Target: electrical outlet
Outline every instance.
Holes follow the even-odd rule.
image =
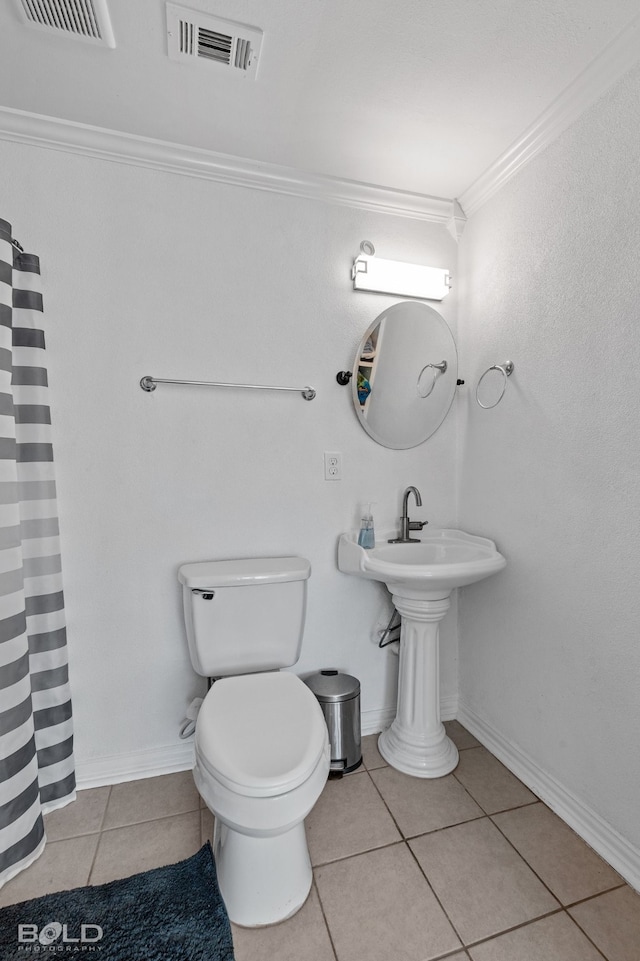
[[[324,476],[325,480],[342,480],[342,454],[339,452],[324,452]]]

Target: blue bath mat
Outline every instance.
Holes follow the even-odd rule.
[[[0,961],[21,961],[58,957],[91,958],[98,961],[230,961],[234,959],[230,924],[218,886],[211,846],[208,842],[198,853],[187,860],[101,885],[84,887],[51,894],[0,909]]]

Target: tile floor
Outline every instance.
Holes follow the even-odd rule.
[[[234,927],[235,961],[430,961],[615,961],[640,961],[640,896],[455,721],[445,725],[460,749],[460,764],[453,774],[438,780],[413,779],[387,766],[376,749],[376,736],[363,738],[364,767],[343,779],[331,780],[307,821],[307,831],[315,882],[308,901],[297,915],[280,925],[254,931]],[[190,771],[79,792],[77,802],[45,818],[49,842],[39,861],[0,890],[0,906],[60,889],[103,882],[188,857],[211,837],[212,817],[201,805]]]

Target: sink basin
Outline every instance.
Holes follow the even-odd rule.
[[[494,541],[458,530],[450,529],[437,529],[422,534],[416,543],[390,544],[387,539],[398,535],[395,531],[385,532],[379,535],[373,548],[366,550],[357,544],[358,532],[350,532],[340,535],[338,552],[338,568],[345,573],[384,582],[394,594],[400,592],[405,596],[428,599],[445,598],[455,588],[470,584],[496,573],[506,567],[506,560],[497,550]]]

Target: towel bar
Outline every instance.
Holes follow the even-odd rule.
[[[170,379],[158,378],[147,375],[140,379],[140,385],[143,390],[150,392],[156,389],[157,384],[170,384],[227,388],[233,388],[257,390],[290,391],[300,392],[305,400],[309,401],[314,399],[316,395],[316,391],[312,388],[308,386],[303,388],[292,387],[214,382],[209,382],[193,380]]]

